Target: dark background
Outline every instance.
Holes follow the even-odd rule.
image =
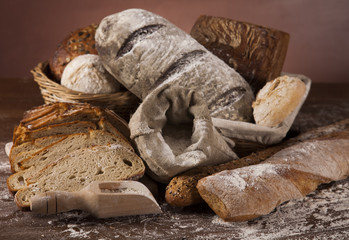
[[[106,16],[130,8],[142,8],[158,14],[166,18],[188,33],[196,20],[201,14],[226,17],[236,20],[240,20],[278,29],[290,33],[291,39],[283,71],[305,74],[315,82],[349,82],[349,73],[347,69],[349,64],[349,0],[206,0],[180,0],[176,1],[164,0],[44,0],[0,0],[0,27],[1,31],[0,54],[0,77],[31,77],[30,70],[39,62],[49,59],[60,41],[73,30],[94,23],[98,23]]]

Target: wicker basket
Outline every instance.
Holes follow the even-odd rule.
[[[84,102],[89,103],[93,105],[104,107],[115,111],[119,115],[123,118],[128,121],[131,115],[136,109],[140,103],[140,100],[134,95],[130,92],[126,90],[111,94],[88,94],[79,92],[69,89],[54,81],[50,79],[51,75],[49,68],[48,62],[47,61],[38,64],[31,72],[34,76],[34,80],[38,83],[43,98],[45,103],[62,102],[75,102],[80,103]]]

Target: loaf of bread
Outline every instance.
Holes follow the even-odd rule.
[[[98,146],[83,148],[73,151],[51,164],[47,165],[34,176],[28,180],[29,186],[18,191],[15,196],[15,200],[19,208],[26,208],[30,206],[30,198],[41,192],[54,191],[78,191],[94,181],[136,180],[143,176],[145,169],[144,165],[141,159],[133,152],[119,144],[112,144],[105,146]]]
[[[50,69],[56,80],[60,81],[63,73],[64,69],[70,61],[72,61],[76,57],[85,54],[97,54],[95,46],[95,33],[98,26],[92,23],[91,25],[78,29],[72,32],[59,44],[52,57],[49,61],[49,65]]]
[[[204,178],[198,181],[197,187],[200,195],[213,210],[216,214],[226,221],[241,221],[250,220],[269,213],[280,204],[288,200],[301,198],[313,191],[321,184],[344,179],[349,176],[349,130],[333,139],[311,140],[305,141],[284,149],[275,154],[262,163],[233,170],[227,170]]]
[[[226,119],[244,121],[250,121],[252,116],[251,104],[254,98],[253,92],[247,82],[233,69],[206,49],[189,35],[175,26],[165,19],[148,11],[139,9],[130,9],[105,17],[101,22],[96,32],[96,46],[105,68],[129,90],[142,100],[151,92],[164,84],[178,85],[190,89],[201,92],[207,103],[211,116]]]
[[[269,81],[274,79],[280,76],[286,56],[290,36],[285,32],[250,23],[232,20],[227,18],[210,16],[200,16],[191,29],[190,35],[209,50],[238,72],[248,82],[255,93]]]
[[[278,127],[296,108],[299,104],[303,97],[306,91],[306,87],[303,81],[296,77],[286,76],[286,75],[277,78],[267,83],[258,93],[255,101],[252,106],[253,108],[253,114],[255,122],[259,125],[273,128],[274,127]]]
[[[114,93],[120,90],[120,83],[111,75],[106,71],[102,64],[98,55],[89,54],[85,54],[77,57],[72,60],[65,68],[62,75],[61,81],[61,85],[73,90],[85,93],[96,94],[103,94]]]
[[[200,179],[213,174],[226,170],[231,170],[242,167],[257,164],[265,160],[284,148],[288,147],[306,140],[324,138],[324,137],[331,138],[329,137],[336,138],[337,135],[344,131],[349,131],[349,118],[330,125],[318,128],[308,131],[288,140],[276,145],[257,152],[245,157],[223,164],[215,166],[208,166],[195,168],[173,178],[166,188],[165,199],[170,205],[184,207],[200,203],[204,201],[199,194],[196,187],[197,184]]]
[[[59,190],[74,191],[81,188],[95,180],[111,180],[138,179],[144,174],[145,168],[142,159],[138,157],[129,141],[129,130],[126,122],[110,110],[98,108],[88,104],[56,103],[36,107],[26,112],[19,125],[15,128],[14,135],[17,144],[13,144],[9,155],[12,169],[14,173],[7,180],[7,186],[11,192],[20,192],[15,197],[19,207],[24,208],[29,206],[29,197],[38,192],[44,192],[50,190]],[[62,173],[67,172],[68,176]]]
[[[127,123],[110,110],[105,109],[103,110],[97,107],[92,106],[88,104],[76,104],[56,103],[47,105],[40,106],[26,112],[20,124],[15,128],[13,140],[14,143],[11,149],[9,157],[12,171],[16,172],[20,171],[20,163],[25,159],[30,157],[35,153],[41,151],[43,145],[47,146],[55,142],[56,142],[54,136],[63,137],[76,133],[87,133],[92,129],[99,129],[112,134],[126,142],[130,145],[128,128]],[[18,155],[19,150],[25,151]],[[66,122],[69,120],[75,120],[72,122]],[[24,152],[29,148],[30,152]],[[40,138],[40,140],[36,141],[35,140]]]

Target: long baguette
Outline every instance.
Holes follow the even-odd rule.
[[[325,138],[321,140],[311,140],[299,143],[284,149],[275,154],[262,163],[255,165],[232,170],[228,170],[203,178],[198,182],[197,187],[200,195],[212,209],[219,216],[226,221],[243,221],[250,220],[269,213],[280,204],[288,200],[301,198],[313,191],[321,184],[344,179],[349,176],[349,131],[345,131],[333,138]]]
[[[173,178],[166,188],[165,199],[170,205],[183,207],[192,205],[204,202],[203,201],[196,187],[197,184],[200,179],[218,172],[225,170],[230,170],[259,163],[281,150],[296,143],[310,139],[318,138],[324,136],[331,136],[335,137],[336,132],[340,132],[349,128],[349,118],[330,125],[314,129],[301,134],[294,138],[292,138],[278,145],[273,146],[250,155],[227,163],[215,166],[208,166],[196,168],[182,174]]]

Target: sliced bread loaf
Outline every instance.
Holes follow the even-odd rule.
[[[83,148],[91,146],[113,144],[118,144],[122,146],[130,151],[134,151],[132,147],[128,143],[122,139],[110,133],[106,132],[102,130],[91,130],[87,133],[81,133],[73,134],[69,135],[61,140],[50,145],[35,153],[30,157],[19,162],[13,167],[16,173],[10,176],[7,180],[7,184],[10,191],[14,192],[26,186],[26,181],[27,177],[36,174],[36,172],[45,166],[68,154],[72,151]]]
[[[113,144],[106,146],[98,146],[78,149],[42,169],[38,174],[28,179],[28,181],[31,185],[18,191],[15,196],[15,201],[20,208],[25,208],[30,206],[30,198],[40,192],[53,191],[78,191],[89,184],[94,181],[136,180],[144,175],[145,167],[141,159],[132,151],[119,144]]]

